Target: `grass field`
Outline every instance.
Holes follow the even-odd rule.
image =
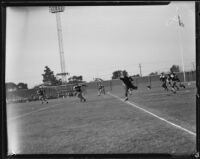
[[[195,84],[186,85],[186,89],[182,89],[175,94],[162,90],[159,83],[155,83],[150,91],[144,84],[138,85],[139,89],[133,92],[128,102],[124,102],[119,98],[124,98],[124,88],[120,85],[113,86],[112,89],[106,87],[107,95],[97,96],[97,91],[93,89],[88,89],[85,96],[87,100],[85,103],[80,103],[78,99],[74,97],[62,99],[49,100],[49,104],[42,104],[38,101],[29,103],[7,104],[8,128],[8,133],[9,153],[24,154],[60,154],[111,153],[159,153],[182,154],[191,154],[196,152],[196,108],[195,95],[196,91]]]

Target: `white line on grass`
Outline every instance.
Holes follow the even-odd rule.
[[[138,106],[134,103],[132,103],[128,101],[124,102],[126,103],[143,111],[161,120],[166,122],[167,123],[176,127],[184,131],[185,131],[190,134],[196,136],[196,133],[193,132],[182,127],[167,120],[163,118],[158,116],[159,115],[154,114],[149,111],[148,111],[145,109]],[[125,101],[119,97],[115,95],[110,93],[109,91],[108,93],[109,95],[118,99],[122,101]]]
[[[33,111],[20,115],[17,115],[19,116],[9,118],[8,121],[11,121],[19,118],[24,117],[37,112],[51,108],[61,104],[64,104],[62,103],[58,103],[60,104],[56,104],[49,106],[40,108],[40,109]]]

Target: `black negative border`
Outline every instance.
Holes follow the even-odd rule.
[[[197,89],[196,100],[196,135],[197,133],[196,138],[196,144],[197,152],[196,157],[200,158],[199,154],[200,150],[200,125],[199,127],[200,123],[200,52],[199,54],[200,50],[200,2],[198,1],[196,1],[195,6],[195,11],[196,15],[195,13],[196,25],[196,85]]]
[[[1,0],[3,1],[2,4],[8,6],[55,6],[53,5],[60,6],[96,6],[107,6],[112,5],[110,6],[117,5],[166,5],[170,3],[169,1],[144,1],[140,0],[136,1],[137,0],[129,1],[104,1],[89,1],[85,0],[81,1],[74,0],[43,0],[39,1],[29,0],[26,1],[22,0]]]
[[[6,97],[5,92],[5,62],[6,44],[6,7],[1,5],[0,7],[1,27],[1,45],[0,62],[0,82],[1,87],[0,85],[1,94],[0,92],[1,100],[0,110],[1,114],[1,149],[1,156],[2,158],[6,158],[7,148],[7,132],[6,109],[6,105],[5,101]]]

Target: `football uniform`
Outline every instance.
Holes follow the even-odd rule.
[[[83,99],[84,102],[87,100],[83,97],[82,92],[82,88],[81,87],[83,86],[78,85],[76,86],[74,86],[73,89],[75,90],[76,94],[77,97],[80,98],[81,103]]]
[[[167,76],[163,74],[161,74],[160,79],[160,80],[162,83],[162,87],[166,90],[168,90],[167,85]]]
[[[160,81],[165,82],[166,82],[167,78],[164,74],[161,74],[160,77]]]
[[[101,93],[102,95],[102,93],[105,94],[105,90],[103,85],[100,83],[96,84],[98,85],[98,93],[99,97]]]
[[[125,76],[121,76],[120,79],[124,84],[125,86],[125,98],[126,96],[125,100],[128,100],[128,91],[133,89],[137,89],[137,86],[134,86],[132,83],[133,79],[130,77]]]
[[[176,84],[176,82],[178,82],[180,87],[185,88],[185,85],[183,85],[178,77],[175,73],[171,73],[170,76],[171,76],[171,80],[172,80],[174,85],[176,85],[173,87],[176,87],[178,91],[178,89],[179,89],[177,85]]]
[[[125,76],[126,77],[120,77],[120,80],[122,80],[126,87],[134,89],[137,89],[137,87],[132,84],[133,79],[129,77]]]
[[[179,90],[179,89],[176,84],[175,75],[174,73],[170,73],[170,75],[169,73],[167,78],[168,82],[172,89],[170,89],[174,92],[172,93],[176,93],[176,90],[175,89]]]
[[[79,93],[82,92],[81,87],[82,86],[74,86],[74,90]]]
[[[43,105],[43,101],[47,101],[45,102],[48,103],[48,101],[46,99],[45,94],[45,90],[40,89],[37,91],[38,97],[39,95],[39,100],[41,100]]]

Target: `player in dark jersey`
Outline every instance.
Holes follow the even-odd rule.
[[[76,93],[76,96],[80,99],[81,103],[83,100],[85,103],[86,99],[83,97],[82,90],[82,86],[77,84],[77,86],[76,84],[73,88]]]
[[[163,73],[161,73],[160,78],[161,83],[162,81],[162,86],[164,89],[165,90],[169,91],[168,90],[167,83],[167,76]]]
[[[120,75],[120,80],[124,83],[125,89],[125,97],[124,101],[127,101],[128,99],[128,92],[131,91],[132,93],[132,90],[137,89],[137,86],[134,86],[132,83],[133,79],[130,77],[127,76],[129,75],[125,72],[121,72]]]
[[[176,88],[175,90],[176,85],[177,84],[173,82],[171,77],[170,74],[167,74],[166,78],[167,76],[167,82],[168,86],[172,87],[171,88],[171,91],[174,93],[176,93]]]
[[[177,81],[179,83],[179,87],[185,88],[185,85],[181,83],[181,82],[177,75],[173,72],[171,72],[170,75],[172,81],[175,82],[175,85]],[[179,90],[178,86],[176,86],[177,90]]]
[[[37,91],[37,95],[39,96],[39,100],[43,101],[42,102],[43,105],[43,102],[49,103],[48,102],[45,95],[45,90],[41,88],[40,87]]]
[[[174,93],[176,93],[176,90],[179,90],[178,86],[176,84],[177,81],[175,79],[174,74],[171,73],[167,75],[167,80],[170,87],[171,85],[171,91]]]
[[[172,87],[173,88],[177,90],[179,90],[179,88],[176,84],[177,81],[174,73],[172,71],[169,75],[169,80]]]

